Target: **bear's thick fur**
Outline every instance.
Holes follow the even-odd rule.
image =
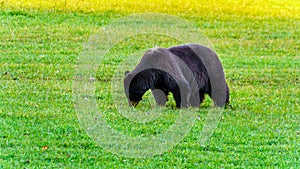
[[[167,101],[167,94],[172,91],[177,108],[190,106],[197,107],[201,104],[204,98],[205,94],[208,94],[214,101],[217,106],[223,106],[229,103],[229,89],[225,79],[223,68],[215,52],[204,46],[196,44],[190,44],[188,45],[184,45],[167,48],[156,48],[148,50],[144,55],[139,63],[133,71],[126,73],[124,81],[124,88],[126,96],[131,106],[136,106],[142,98],[143,94],[150,88],[158,105],[164,105]],[[216,92],[212,95],[211,77],[215,82],[213,88]]]

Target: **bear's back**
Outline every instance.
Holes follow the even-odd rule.
[[[158,69],[167,72],[176,79],[182,77],[182,72],[180,64],[180,61],[178,61],[178,58],[174,57],[174,54],[167,49],[165,48],[154,48],[145,52],[139,63],[136,67],[131,73],[135,75],[144,70],[149,69]]]
[[[199,85],[203,84],[203,85],[207,83],[209,80],[206,68],[205,67],[199,56],[187,45],[180,45],[182,46],[177,46],[169,48],[168,49],[170,52],[174,54],[174,56],[179,57],[189,68],[194,75]],[[197,47],[205,48],[204,53],[207,48],[203,46],[197,45]]]

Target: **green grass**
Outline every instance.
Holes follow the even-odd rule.
[[[163,154],[143,159],[121,157],[108,152],[98,145],[90,138],[79,124],[72,97],[72,82],[76,61],[83,49],[83,44],[102,26],[131,12],[129,8],[116,10],[104,9],[94,12],[72,8],[65,10],[57,6],[58,11],[47,8],[43,10],[34,10],[28,7],[22,8],[18,5],[5,7],[5,0],[0,10],[0,147],[0,168],[300,168],[300,107],[299,103],[300,93],[300,56],[299,52],[300,26],[299,14],[290,12],[300,7],[296,2],[283,4],[280,17],[272,9],[266,18],[261,14],[269,9],[262,7],[247,16],[250,7],[238,16],[239,8],[230,12],[229,7],[208,15],[201,13],[180,13],[184,8],[173,9],[169,12],[191,21],[210,39],[223,64],[231,92],[231,103],[234,109],[226,109],[218,126],[206,146],[198,145],[198,136],[211,103],[208,98],[197,113],[200,118],[186,137],[176,146]],[[165,114],[154,122],[142,124],[133,123],[121,116],[108,104],[113,100],[110,96],[110,81],[117,67],[128,55],[137,50],[151,45],[144,43],[138,37],[121,42],[108,54],[108,58],[100,64],[97,78],[99,102],[106,101],[99,108],[110,108],[105,116],[109,123],[119,131],[133,136],[157,134],[166,130],[175,120],[174,102],[168,104]],[[174,41],[163,36],[157,43],[164,46],[171,45]],[[107,84],[107,89],[101,91],[100,84]],[[137,11],[138,7],[131,10]]]

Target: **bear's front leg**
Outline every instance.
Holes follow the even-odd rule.
[[[181,107],[181,96],[179,88],[176,90],[172,91],[174,99],[176,103],[176,107],[179,108]]]
[[[199,107],[201,102],[199,95],[199,93],[197,90],[196,92],[192,92],[192,94],[190,98],[190,102],[189,100],[191,106],[194,107]]]
[[[151,90],[151,91],[156,101],[157,105],[161,106],[165,106],[167,101],[167,96],[164,91],[163,91],[159,89],[155,89]]]
[[[189,102],[191,96],[191,92],[189,87],[187,83],[181,82],[183,83],[179,83],[178,87],[174,90],[172,91],[176,105],[177,108],[184,107],[188,107],[190,103]]]

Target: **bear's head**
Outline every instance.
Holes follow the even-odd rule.
[[[131,106],[135,107],[142,99],[142,97],[145,92],[139,87],[138,87],[139,85],[137,81],[138,80],[133,74],[128,71],[125,72],[124,85],[124,89],[126,96],[127,97],[129,106]]]
[[[151,69],[147,69],[142,71],[141,70],[138,74],[127,71],[125,72],[124,85],[124,90],[130,106],[136,106],[142,99],[142,97],[147,90],[152,89],[154,84],[155,78],[155,71],[154,71]]]

